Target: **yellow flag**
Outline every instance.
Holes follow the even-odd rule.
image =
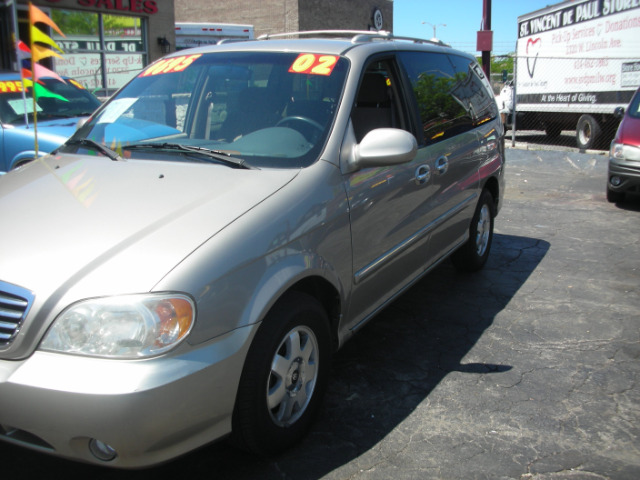
[[[62,53],[64,53],[62,49],[56,44],[54,40],[33,25],[31,25],[30,30],[32,45],[34,41],[47,44],[55,48]]]
[[[38,22],[47,24],[51,27],[63,37],[66,37],[63,33],[53,20],[41,10],[35,6],[29,3],[29,17],[31,26]]]
[[[37,62],[42,59],[47,57],[54,56],[58,57],[62,59],[63,57],[53,50],[39,45],[33,44],[31,49],[33,58],[35,62]]]

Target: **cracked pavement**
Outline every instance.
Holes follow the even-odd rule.
[[[637,480],[640,476],[640,254],[640,198],[618,206],[605,202],[606,156],[593,153],[508,149],[507,154],[507,188],[504,207],[498,216],[491,256],[485,269],[477,274],[458,274],[447,261],[390,305],[335,356],[329,390],[320,419],[302,444],[273,460],[263,460],[236,450],[221,442],[160,467],[133,472],[112,471],[76,464],[0,443],[5,476],[109,479],[174,477],[187,478],[372,480],[393,478],[400,479]]]

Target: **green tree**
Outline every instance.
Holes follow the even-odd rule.
[[[66,35],[96,35],[98,32],[98,17],[96,13],[64,10],[59,10],[57,9],[52,11],[52,19]]]
[[[99,30],[98,25],[98,16],[96,13],[64,10],[53,10],[52,15],[53,20],[66,35],[98,35]],[[130,27],[134,25],[134,19],[117,15],[103,15],[103,21],[104,29],[107,34],[116,32],[116,34],[120,32],[126,27]]]
[[[505,55],[499,56],[491,56],[491,74],[498,74],[505,70],[511,75],[514,71],[514,61],[515,53],[510,53]],[[482,57],[477,57],[478,63],[482,66]]]

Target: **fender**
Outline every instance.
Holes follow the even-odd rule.
[[[197,303],[197,321],[189,337],[189,343],[199,344],[238,328],[259,323],[278,299],[298,282],[314,277],[331,285],[343,302],[348,297],[352,274],[351,237],[346,193],[336,200],[336,188],[341,189],[341,175],[337,167],[326,162],[319,162],[303,170],[276,195],[272,195],[217,233],[195,251],[154,287],[153,291],[191,291]],[[312,190],[308,183],[317,182],[319,177],[325,177],[324,188]],[[313,192],[314,199],[308,199],[309,192]]]

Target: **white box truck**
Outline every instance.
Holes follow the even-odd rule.
[[[254,39],[254,29],[253,25],[230,24],[218,23],[176,22],[175,26],[176,50],[179,50],[215,44],[224,39],[241,40]]]
[[[614,113],[616,107],[626,107],[640,83],[640,0],[574,0],[564,2],[518,17],[518,30],[515,90],[516,129],[545,130],[548,136],[557,137],[564,130],[576,130],[577,146],[582,149],[608,145],[620,120]]]

